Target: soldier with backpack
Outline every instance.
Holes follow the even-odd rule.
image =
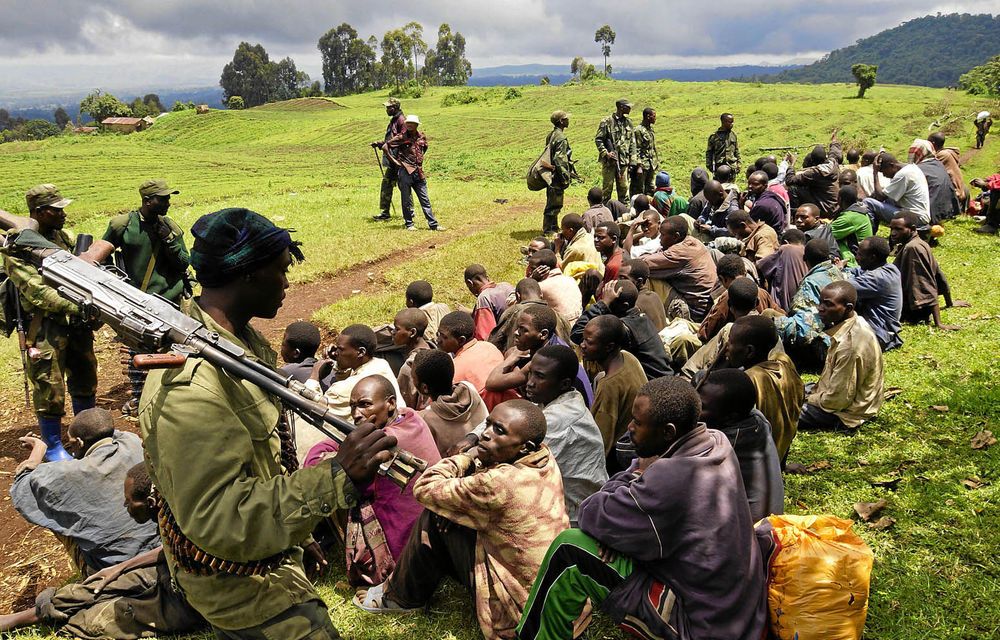
[[[550,185],[546,187],[546,205],[543,215],[543,234],[554,234],[559,232],[559,215],[563,205],[564,191],[570,185],[572,177],[571,150],[564,131],[569,125],[570,114],[560,109],[551,114],[550,119],[554,127],[545,140],[549,150],[550,160],[552,167],[552,180]]]

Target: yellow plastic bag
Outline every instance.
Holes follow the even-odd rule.
[[[861,637],[867,612],[870,576],[873,563],[873,553],[861,538],[851,531],[853,521],[822,515],[793,516],[784,515],[768,517],[774,531],[773,535],[780,548],[772,560],[768,597],[769,615],[772,632],[782,640],[857,640]]]

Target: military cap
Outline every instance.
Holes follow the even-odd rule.
[[[390,97],[387,101],[382,104],[386,107],[394,106],[399,107],[400,103],[399,99],[394,97]]]
[[[419,119],[416,115],[412,114],[408,115],[407,115],[405,119],[405,123],[410,123],[421,124]]]
[[[562,110],[556,110],[551,114],[550,119],[553,124],[558,124],[559,121],[566,118],[568,118],[572,115]]]
[[[157,196],[164,196],[178,194],[179,191],[170,189],[167,185],[166,181],[161,179],[151,179],[142,183],[139,188],[140,197]]]
[[[622,98],[616,101],[616,107],[620,108],[623,107],[627,107],[631,108],[633,105],[627,98]]]
[[[46,207],[63,208],[70,204],[72,200],[63,198],[57,187],[53,184],[42,184],[34,187],[29,190],[26,195],[26,201],[29,212],[32,212],[42,207]]]

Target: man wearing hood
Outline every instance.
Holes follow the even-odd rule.
[[[655,181],[656,189],[651,198],[651,204],[661,216],[666,217],[686,213],[688,208],[688,201],[684,197],[677,194],[672,187],[669,173],[661,170],[656,176]]]
[[[698,167],[693,170],[690,177],[690,188],[692,196],[688,201],[688,215],[696,219],[700,217],[708,205],[707,200],[703,192],[706,184],[712,179],[710,174],[704,168]]]

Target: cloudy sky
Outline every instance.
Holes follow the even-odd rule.
[[[106,89],[214,85],[240,40],[263,43],[272,58],[293,57],[299,68],[320,79],[321,64],[315,41],[327,30],[347,21],[365,38],[416,20],[424,26],[425,40],[433,47],[438,26],[445,21],[467,38],[467,56],[475,69],[507,64],[539,63],[567,65],[578,54],[596,62],[601,56],[592,34],[604,23],[610,23],[617,35],[610,62],[618,69],[710,67],[735,64],[806,63],[827,52],[919,16],[940,12],[986,13],[997,10],[996,0],[945,2],[934,0],[772,0],[763,3],[690,0],[616,2],[612,0],[513,0],[486,2],[463,0],[424,0],[417,2],[373,0],[199,0],[0,0],[0,92],[56,92],[100,87]]]

